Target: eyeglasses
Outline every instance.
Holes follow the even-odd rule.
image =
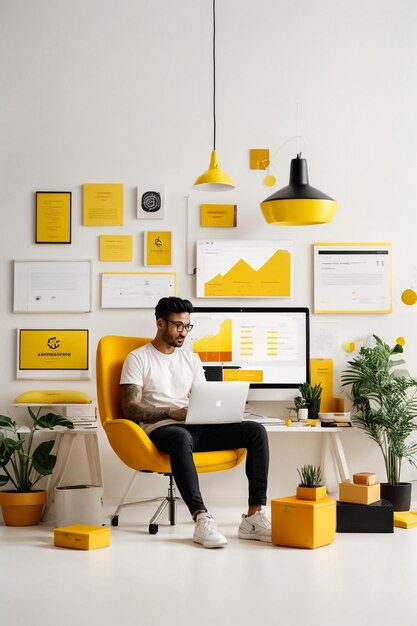
[[[175,322],[168,319],[162,317],[163,320],[170,323],[175,325],[178,332],[180,333],[184,331],[188,332],[192,330],[193,326],[193,324],[187,323],[189,324],[185,324],[181,322]]]

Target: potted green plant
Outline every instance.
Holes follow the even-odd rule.
[[[320,410],[321,397],[322,391],[321,383],[317,383],[313,385],[307,382],[301,384],[299,388],[299,392],[304,399],[307,405],[308,411],[308,419],[318,419],[318,414]]]
[[[307,402],[304,397],[300,396],[296,396],[294,399],[294,405],[297,412],[297,416],[299,421],[303,421],[307,419],[308,417],[308,406]]]
[[[35,413],[29,406],[28,408],[32,423],[30,427],[19,427],[16,422],[8,416],[0,415],[0,481],[0,488],[10,484],[13,489],[5,491],[0,491],[0,503],[2,507],[4,520],[7,525],[15,526],[34,525],[40,522],[43,507],[46,502],[46,491],[33,489],[43,477],[51,474],[56,464],[56,456],[51,453],[55,442],[54,439],[38,442],[35,434],[42,430],[50,430],[58,426],[73,429],[73,423],[62,416],[52,412],[41,415],[42,406]]]
[[[411,378],[406,371],[397,369],[406,362],[395,357],[403,352],[403,347],[397,343],[392,348],[381,340],[378,336],[373,335],[375,344],[370,347],[361,347],[358,356],[348,362],[348,367],[342,374],[342,386],[350,386],[350,394],[353,405],[353,423],[364,431],[379,447],[383,456],[387,478],[387,484],[381,484],[381,497],[392,502],[395,511],[409,510],[411,501],[411,483],[400,483],[401,469],[404,460],[408,460],[412,465],[416,466],[417,443],[408,443],[408,437],[417,427],[416,421],[417,413],[417,380]]]
[[[296,495],[297,499],[308,500],[318,500],[326,497],[326,487],[322,485],[323,479],[322,470],[321,466],[305,465],[298,469],[297,470],[300,480],[299,486],[297,488]]]

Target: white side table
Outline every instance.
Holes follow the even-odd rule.
[[[51,430],[55,435],[55,447],[54,451],[57,457],[57,462],[54,469],[47,482],[48,501],[44,515],[52,502],[54,493],[54,488],[61,485],[71,461],[71,456],[76,440],[82,438],[89,471],[88,484],[96,486],[103,486],[103,482],[101,465],[98,442],[97,426],[76,426],[72,430],[58,427]],[[15,403],[14,406],[19,407],[29,407],[33,408],[40,407],[47,410],[57,410],[71,406],[81,407],[83,405],[77,404],[51,404],[51,405],[28,403]]]

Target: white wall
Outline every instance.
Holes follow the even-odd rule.
[[[93,351],[102,334],[154,334],[152,310],[101,310],[99,303],[99,273],[108,270],[142,270],[141,232],[155,223],[135,220],[136,185],[141,182],[164,182],[167,190],[167,209],[163,227],[176,233],[175,267],[179,294],[201,305],[207,301],[196,300],[194,278],[186,274],[186,195],[196,211],[200,202],[212,199],[191,190],[192,181],[207,167],[211,148],[211,0],[0,0],[0,117],[0,207],[2,218],[0,258],[3,290],[0,307],[2,370],[0,393],[2,411],[10,409],[14,397],[28,388],[78,388],[95,397],[94,381],[66,383],[15,380],[16,327],[86,326],[91,329]],[[335,392],[339,391],[339,374],[347,360],[340,343],[376,333],[391,344],[399,334],[407,338],[406,357],[410,371],[417,375],[417,308],[403,305],[400,298],[403,289],[417,286],[417,263],[414,257],[417,195],[415,180],[417,131],[416,115],[417,4],[411,0],[217,0],[217,100],[218,146],[222,166],[235,180],[237,190],[214,199],[237,203],[239,224],[235,237],[290,239],[294,241],[294,297],[273,304],[312,307],[312,242],[317,241],[393,241],[393,311],[392,315],[319,316],[337,324],[337,345],[331,357],[335,360]],[[272,152],[296,131],[296,104],[299,103],[311,184],[339,200],[337,213],[331,224],[314,227],[272,227],[264,221],[258,203],[272,192],[261,184],[263,173],[248,170],[249,148],[269,146]],[[81,259],[93,259],[93,310],[90,314],[25,316],[12,313],[12,259]],[[68,190],[73,192],[73,244],[66,246],[34,244],[34,192],[38,190]],[[125,224],[116,229],[81,226],[81,185],[86,182],[123,182],[125,191]],[[318,441],[287,435],[271,440],[271,496],[282,495],[296,483],[295,466],[318,459]],[[98,234],[125,233],[134,235],[133,263],[114,264],[98,262]],[[382,469],[378,453],[360,432],[344,432],[351,470]],[[101,438],[107,494],[118,493],[128,473]],[[243,468],[223,481],[216,475],[201,478],[208,493],[245,494]],[[276,158],[279,187],[287,183],[290,159],[295,156],[295,143],[287,145]],[[145,477],[137,490],[144,494],[153,490],[158,477]],[[259,300],[259,305],[271,305],[270,300]]]

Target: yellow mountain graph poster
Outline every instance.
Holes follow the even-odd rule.
[[[197,297],[290,297],[292,282],[292,241],[259,240],[202,240],[197,242]]]

